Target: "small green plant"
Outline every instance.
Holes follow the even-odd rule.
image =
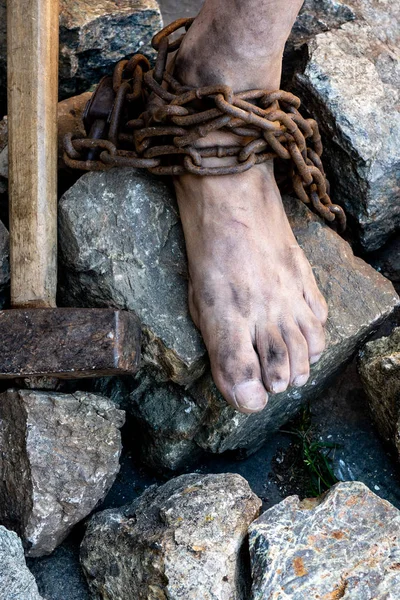
[[[335,475],[332,466],[334,458],[334,453],[338,446],[337,444],[323,441],[316,439],[316,433],[311,420],[312,414],[309,406],[302,409],[302,410],[290,429],[281,431],[297,438],[300,458],[307,473],[307,494],[314,497],[318,496],[329,489],[339,481]]]

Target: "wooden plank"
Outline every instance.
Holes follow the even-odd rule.
[[[10,246],[11,280],[11,302],[14,307],[40,307],[55,306],[57,268],[56,264],[57,192],[57,113],[58,79],[58,0],[9,0],[7,4],[8,111],[9,143]]]
[[[5,378],[46,376],[71,379],[88,377],[128,374],[135,373],[139,365],[141,329],[137,317],[131,312],[112,309],[51,308],[49,309],[17,309],[0,311],[0,378]]]

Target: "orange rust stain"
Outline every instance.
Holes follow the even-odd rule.
[[[300,557],[298,557],[294,559],[293,564],[294,570],[297,577],[302,577],[308,574],[308,572],[304,565],[304,560]]]
[[[344,537],[344,533],[340,531],[333,531],[331,535],[336,539],[342,539]]]
[[[348,498],[346,502],[345,503],[346,506],[353,506],[359,502],[359,500],[358,498],[353,496],[353,497]]]

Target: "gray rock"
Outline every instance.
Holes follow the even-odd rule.
[[[178,471],[185,468],[201,456],[202,450],[195,440],[205,413],[205,407],[198,403],[194,399],[183,387],[170,382],[166,383],[158,381],[153,372],[145,370],[138,378],[139,384],[122,403],[125,408],[134,419],[136,434],[139,438],[138,449],[141,461],[157,471]]]
[[[94,3],[89,3],[85,0],[61,0],[60,7],[60,93],[62,97],[86,91],[93,83],[97,83],[106,72],[110,72],[116,62],[139,51],[149,53],[152,36],[162,27],[162,20],[157,0],[139,0],[133,3],[129,0],[100,0]]]
[[[188,314],[186,264],[183,236],[173,193],[161,178],[153,178],[142,172],[129,169],[115,169],[108,172],[86,174],[65,193],[60,202],[59,213],[60,254],[65,282],[61,284],[61,295],[64,303],[71,305],[102,306],[109,305],[120,306],[135,312],[143,324],[145,340],[144,345],[144,362],[162,367],[167,377],[182,384],[190,382],[203,371],[205,363],[205,349],[200,336]]]
[[[149,53],[151,38],[163,25],[157,0],[99,0],[95,2],[84,0],[60,0],[60,33],[59,92],[61,98],[87,91],[90,86],[97,82],[106,72],[110,72],[116,62],[140,50]],[[0,91],[0,103],[5,101],[6,81],[6,0],[0,0]]]
[[[25,560],[24,553],[21,541],[15,533],[6,529],[6,528],[0,525],[0,600],[43,600],[39,593],[35,580],[26,565]]]
[[[119,469],[119,458],[121,450],[121,441],[119,429],[124,424],[124,413],[106,398],[80,392],[70,395],[51,392],[39,392],[24,390],[8,390],[0,395],[0,444],[2,451],[0,458],[0,522],[18,533],[22,539],[28,556],[40,556],[50,553],[67,535],[73,526],[90,513],[105,496],[112,484]]]
[[[386,277],[391,280],[397,292],[400,292],[400,236],[398,233],[380,250],[370,256],[368,260],[374,267]]]
[[[297,200],[286,198],[285,203],[292,227],[312,266],[318,283],[329,304],[330,313],[327,326],[328,348],[319,362],[313,366],[310,379],[306,386],[273,396],[263,413],[250,416],[239,414],[226,404],[213,385],[208,371],[196,381],[205,363],[205,351],[201,339],[188,314],[183,239],[171,192],[164,182],[133,171],[116,170],[105,173],[84,175],[63,197],[60,204],[60,241],[65,281],[62,287],[64,301],[69,304],[103,305],[112,304],[135,311],[143,322],[146,334],[144,357],[146,365],[157,365],[164,378],[189,385],[186,390],[167,384],[157,388],[160,377],[143,379],[138,390],[132,392],[132,405],[128,409],[138,419],[147,442],[143,447],[143,454],[154,465],[157,455],[163,468],[177,468],[197,450],[196,445],[206,451],[217,452],[238,449],[256,450],[269,435],[297,412],[302,403],[317,396],[379,324],[392,313],[399,300],[390,282],[353,254],[348,244]]]
[[[253,580],[251,600],[264,600],[268,598],[287,598],[293,600],[334,600],[342,597],[351,600],[370,599],[381,600],[400,597],[399,559],[400,555],[400,512],[389,503],[379,498],[360,482],[347,482],[335,485],[327,494],[318,499],[299,501],[298,496],[292,496],[267,511],[249,527]]]
[[[338,28],[343,24],[356,18],[355,13],[349,4],[334,0],[305,0],[292,29],[288,42],[289,47],[296,46],[303,43],[316,35],[316,34]]]
[[[152,486],[136,501],[125,507],[96,514],[90,521],[81,548],[81,561],[89,583],[90,590],[98,598],[110,600],[141,600],[170,599],[198,600],[200,596],[205,600],[245,600],[248,596],[248,577],[246,561],[242,561],[243,544],[249,525],[259,513],[261,502],[243,478],[235,474],[207,475],[190,474],[181,476],[160,487]]]
[[[348,0],[347,5],[348,3],[354,12],[357,19],[365,21],[372,29],[377,39],[389,45],[393,50],[398,49],[398,45],[400,41],[400,30],[399,26],[400,20],[400,6],[398,2],[393,2],[390,0]]]
[[[317,35],[308,45],[309,59],[304,71],[295,77],[295,90],[302,98],[303,104],[317,119],[323,132],[324,148],[324,161],[331,173],[332,195],[335,200],[344,205],[356,224],[362,245],[368,250],[374,250],[380,247],[400,224],[400,206],[398,201],[400,185],[400,152],[398,141],[400,134],[400,122],[398,108],[400,93],[400,57],[399,52],[377,38],[375,28],[360,20],[345,24],[339,29]]]
[[[368,398],[372,416],[382,437],[392,445],[400,458],[400,406],[399,402],[400,394],[400,326],[388,336],[367,343],[360,352],[358,368],[365,392]]]

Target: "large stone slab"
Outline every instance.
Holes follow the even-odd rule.
[[[332,185],[332,197],[344,206],[353,218],[353,224],[365,249],[372,250],[379,248],[400,224],[400,206],[398,201],[400,189],[400,152],[398,142],[400,135],[400,122],[398,109],[400,94],[400,56],[398,48],[377,37],[377,27],[359,19],[335,30],[319,34],[307,44],[309,57],[303,73],[297,74],[295,81],[295,90],[302,98],[303,104],[318,120],[323,134],[324,148],[324,162],[327,166]],[[394,11],[399,9],[392,9],[392,17],[396,24]],[[396,29],[400,31],[400,17]]]
[[[264,600],[268,598],[287,598],[291,600],[334,600],[340,598],[355,600],[371,598],[382,600],[400,597],[399,559],[400,555],[400,512],[388,502],[379,498],[360,482],[337,483],[325,496],[318,499],[300,501],[297,496],[292,496],[267,511],[249,527],[253,582],[251,600]]]
[[[15,533],[0,525],[0,600],[44,600],[40,595],[34,577],[26,566],[23,548],[21,541]]]
[[[161,14],[157,0],[98,0],[92,3],[85,0],[60,0],[60,31],[59,92],[61,98],[84,92],[107,72],[111,71],[116,62],[138,51],[149,51],[152,37],[162,26]],[[6,94],[6,0],[0,0],[0,110]]]
[[[117,509],[106,510],[95,515],[89,522],[81,548],[81,560],[91,591],[97,598],[105,600],[151,600],[167,598],[171,600],[220,600],[244,600],[248,597],[249,585],[247,561],[243,560],[244,544],[248,526],[258,516],[261,502],[243,478],[235,474],[206,475],[190,474],[178,477],[158,488],[154,486],[147,489],[141,497],[130,505]]]
[[[144,458],[154,464],[160,456],[160,465],[166,468],[177,468],[197,450],[196,446],[212,452],[240,449],[252,451],[260,446],[270,434],[297,412],[302,403],[317,396],[369,336],[400,302],[390,282],[363,261],[354,256],[349,245],[300,202],[290,198],[285,199],[285,206],[293,229],[312,266],[318,283],[328,302],[327,349],[318,363],[312,367],[311,377],[306,385],[271,397],[265,411],[250,416],[239,414],[226,404],[215,388],[208,370],[197,380],[206,363],[205,350],[198,332],[190,320],[187,308],[187,285],[183,236],[171,189],[160,179],[154,179],[143,173],[125,170],[114,170],[106,173],[92,173],[84,176],[65,194],[60,203],[60,242],[65,280],[62,286],[62,297],[67,304],[103,305],[112,304],[135,311],[144,325],[145,337],[143,352],[145,366],[158,367],[157,376],[146,374],[132,394],[129,410],[138,420],[140,431],[148,441],[142,445]],[[185,391],[180,385],[161,382],[162,378],[187,386]]]
[[[0,522],[21,535],[27,556],[39,556],[50,553],[67,535],[75,524],[88,515],[105,496],[118,473],[121,448],[120,429],[124,422],[124,413],[109,400],[96,395],[79,392],[70,395],[51,392],[40,392],[24,390],[9,390],[0,394]]]
[[[400,457],[400,408],[399,404],[400,392],[400,326],[388,336],[367,343],[360,352],[359,356],[358,367],[361,378],[369,403],[370,410],[381,436],[394,447],[398,456]]]
[[[143,172],[126,169],[115,169],[108,172],[86,174],[65,193],[59,204],[59,232],[62,267],[61,298],[66,305],[98,306],[113,305],[134,311],[142,322],[145,336],[144,349],[144,362],[162,367],[166,377],[181,383],[188,383],[201,373],[205,364],[205,349],[200,336],[190,318],[187,305],[187,271],[183,237],[173,193],[164,180],[151,177]]]

